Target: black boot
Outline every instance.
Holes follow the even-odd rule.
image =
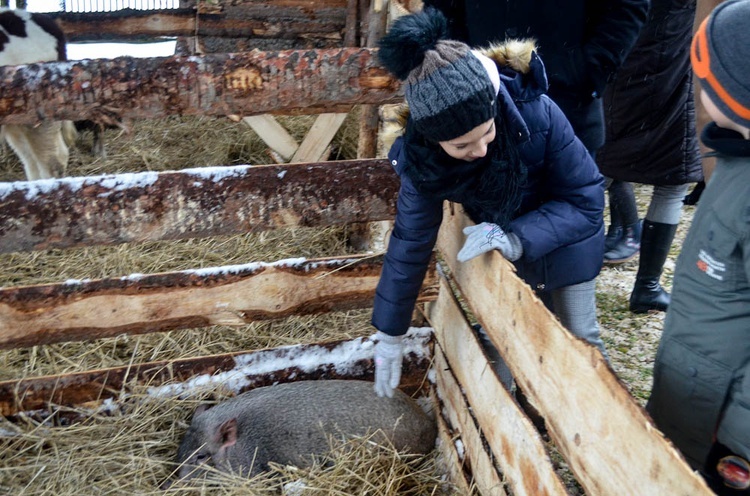
[[[644,220],[641,240],[639,268],[633,290],[630,297],[630,310],[635,313],[645,313],[651,310],[666,311],[670,302],[670,295],[661,286],[659,280],[674,237],[677,229],[677,225],[658,223]]]
[[[623,233],[623,229],[621,225],[610,224],[607,231],[605,238],[605,253],[609,251],[615,247],[622,237]]]
[[[640,248],[641,234],[642,226],[640,221],[635,223],[621,228],[621,237],[610,247],[608,247],[604,255],[604,264],[616,264],[628,262],[634,258],[638,253]]]

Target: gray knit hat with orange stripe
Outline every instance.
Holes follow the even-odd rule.
[[[427,8],[424,11],[401,17],[394,22],[389,31],[379,42],[379,58],[386,68],[405,83],[405,97],[410,109],[410,116],[417,130],[428,139],[436,142],[452,140],[465,134],[494,117],[497,113],[496,92],[491,79],[482,62],[467,45],[461,42],[447,39],[448,27],[446,18],[437,9]]]
[[[695,33],[692,44],[691,57],[694,72],[701,82],[702,90],[707,92],[713,102],[724,115],[739,125],[750,128],[750,0],[727,0],[716,7]]]

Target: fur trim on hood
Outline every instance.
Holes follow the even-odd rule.
[[[532,55],[537,49],[534,39],[509,39],[504,42],[491,45],[477,50],[497,63],[500,68],[506,67],[522,74],[527,74],[530,70],[530,63],[532,59]],[[384,124],[379,134],[386,151],[389,150],[394,141],[403,134],[410,112],[407,102],[382,108],[381,115]]]

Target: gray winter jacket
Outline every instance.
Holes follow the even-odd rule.
[[[696,469],[701,469],[714,439],[745,459],[750,459],[750,140],[745,140],[737,133],[722,129],[711,123],[703,134],[704,144],[720,152],[715,171],[703,194],[676,266],[671,299],[655,364],[653,390],[647,408],[657,425],[673,442]]]

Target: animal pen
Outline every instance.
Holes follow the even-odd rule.
[[[398,83],[377,64],[373,43],[385,25],[387,4],[348,0],[264,0],[228,5],[205,3],[172,11],[125,11],[109,13],[54,14],[70,39],[170,36],[255,38],[262,42],[302,44],[288,49],[137,59],[90,60],[0,68],[0,123],[34,123],[42,119],[90,119],[107,123],[169,115],[200,115],[248,122],[284,162],[273,165],[210,167],[168,172],[147,172],[0,184],[0,251],[6,253],[177,240],[389,221],[394,218],[399,179],[386,160],[375,157],[377,106],[400,101]],[[462,264],[455,262],[467,220],[458,205],[447,204],[437,252],[424,284],[414,326],[410,331],[401,387],[412,395],[427,395],[436,407],[439,429],[437,452],[456,494],[568,495],[558,469],[564,465],[588,495],[708,495],[712,493],[664,437],[611,371],[599,351],[568,333],[497,253]],[[378,252],[335,257],[250,260],[243,264],[150,274],[113,274],[105,278],[0,288],[0,349],[28,349],[29,357],[43,351],[45,345],[216,326],[244,326],[254,322],[369,308],[383,261]],[[153,402],[170,396],[190,400],[193,389],[227,388],[231,394],[269,384],[303,379],[372,378],[372,340],[363,337],[131,364],[0,382],[1,446],[10,446],[19,430],[68,429],[84,423],[117,421],[118,410],[149,397]],[[480,321],[512,370],[519,388],[545,421],[542,433],[499,382],[470,326]],[[360,107],[360,159],[340,161],[325,160],[331,129],[355,105]],[[329,117],[300,144],[293,143],[268,115],[322,114]],[[0,490],[23,490],[0,481]]]

